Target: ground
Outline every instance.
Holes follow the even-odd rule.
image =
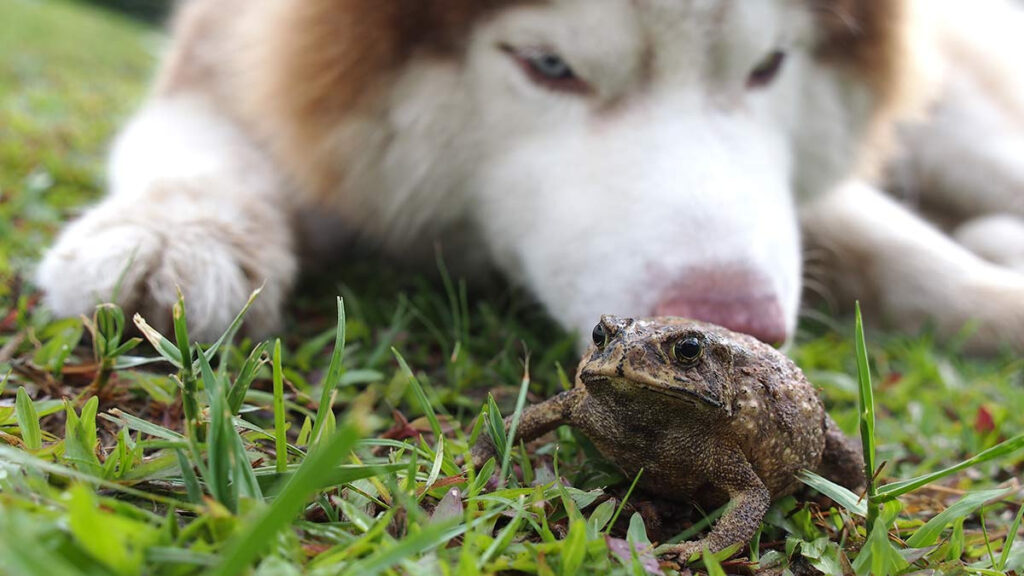
[[[651,546],[703,530],[703,514],[650,500],[595,454],[588,441],[566,428],[530,446],[511,447],[491,470],[467,471],[461,462],[474,436],[496,427],[496,411],[513,415],[519,400],[538,401],[567,386],[576,360],[572,337],[557,330],[527,298],[498,284],[469,287],[443,273],[419,275],[363,257],[347,267],[344,278],[308,278],[290,310],[280,346],[244,341],[213,350],[170,335],[131,347],[119,311],[105,307],[90,319],[54,320],[38,308],[31,268],[61,224],[102,193],[104,152],[115,129],[141,101],[163,40],[159,30],[90,5],[54,0],[3,0],[0,17],[0,575],[73,574],[289,574],[662,573],[678,567],[653,555]],[[1024,571],[1024,541],[1011,546],[1020,518],[1024,450],[1011,451],[1024,431],[1024,361],[1014,356],[974,361],[924,335],[897,338],[868,325],[867,350],[873,375],[879,494],[865,501],[820,488],[835,501],[811,491],[775,505],[755,543],[722,565],[710,557],[690,570],[719,573],[848,572],[882,574],[922,571],[986,574]],[[821,390],[831,413],[850,434],[857,434],[859,383],[853,319],[806,313],[791,355]],[[999,445],[992,459],[942,478],[922,480],[912,493],[882,504],[888,483],[941,470]],[[337,295],[344,296],[344,352],[335,327]],[[879,518],[866,530],[865,512]]]

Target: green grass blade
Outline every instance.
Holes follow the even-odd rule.
[[[296,439],[295,444],[298,447],[304,447],[309,445],[312,429],[312,419],[308,416],[306,416],[303,421]]]
[[[869,533],[866,541],[853,563],[854,571],[860,576],[885,576],[898,573],[907,567],[907,563],[894,547],[889,537],[889,530],[898,516],[901,509],[899,502],[888,502],[881,507],[878,518],[874,524],[869,525]]]
[[[334,464],[343,461],[364,433],[364,426],[351,412],[336,432],[323,443],[318,450],[309,455],[283,488],[269,508],[257,518],[247,523],[244,531],[231,541],[222,558],[222,563],[209,573],[216,576],[234,576],[243,572],[267,547],[276,534],[293,520],[301,511],[304,505],[312,496],[334,474]]]
[[[19,387],[17,393],[15,407],[16,419],[21,432],[22,440],[26,448],[30,451],[37,451],[41,449],[42,445],[42,437],[38,414],[32,401],[24,387]]]
[[[233,427],[232,421],[227,407],[223,384],[214,372],[205,354],[197,353],[202,378],[206,388],[210,403],[209,414],[210,418],[207,439],[207,465],[205,481],[212,496],[233,513],[237,511],[237,484],[232,482],[231,473],[234,463],[234,453],[230,436],[237,434]]]
[[[203,352],[211,363],[218,350],[225,344],[229,344],[237,333],[241,326],[248,311],[263,290],[263,285],[251,293],[246,303],[233,320],[225,332],[208,348]]]
[[[168,362],[175,366],[176,368],[181,369],[183,364],[181,351],[169,340],[149,325],[141,315],[135,313],[133,320],[136,326],[146,339],[153,347],[156,352]]]
[[[92,325],[95,329],[93,333],[94,341],[94,349],[96,353],[97,359],[108,358],[116,356],[116,350],[120,347],[124,329],[125,319],[122,309],[116,305],[108,303],[97,306],[93,315]]]
[[[614,499],[609,499],[596,507],[588,520],[588,524],[591,529],[591,534],[594,538],[603,531],[610,521],[616,510],[616,503]]]
[[[189,503],[155,493],[137,489],[114,482],[103,480],[67,467],[41,460],[20,450],[0,445],[0,460],[17,464],[25,468],[101,487],[111,491],[124,494],[145,501],[153,502],[166,506],[197,513],[202,512],[200,508]]]
[[[91,571],[88,566],[77,566],[73,560],[66,559],[45,545],[40,545],[40,536],[45,535],[45,528],[39,525],[38,519],[21,510],[15,508],[0,515],[0,570],[1,574],[13,576],[94,576],[102,573],[94,567]]]
[[[109,357],[116,359],[135,349],[143,340],[140,338],[132,338],[120,346],[109,353]]]
[[[490,436],[495,447],[495,452],[499,459],[504,460],[504,454],[508,448],[508,444],[504,422],[496,402],[492,394],[488,394],[487,422],[487,426]]]
[[[238,496],[262,501],[263,497],[261,488],[245,449],[241,435],[234,428],[229,436],[233,453],[233,479],[237,487]]]
[[[529,357],[527,356],[524,367],[524,373],[522,378],[521,385],[514,412],[511,419],[508,432],[507,439],[511,440],[503,454],[499,480],[499,488],[503,487],[508,475],[511,462],[511,458],[512,452],[511,447],[516,438],[516,434],[522,415],[525,406],[526,398],[531,380],[529,365]]]
[[[113,421],[118,422],[131,429],[154,437],[173,442],[182,442],[186,440],[186,437],[174,431],[127,413],[115,408],[109,411],[111,416],[103,415],[106,419]]]
[[[183,450],[175,450],[182,478],[185,485],[187,494],[190,502],[197,505],[202,504],[202,499],[203,493],[199,481],[191,464],[187,458]]]
[[[867,483],[867,516],[868,526],[873,526],[878,515],[879,507],[875,498],[877,490],[875,475],[876,465],[875,408],[868,356],[862,315],[859,301],[856,305],[855,340],[859,387],[858,393],[859,425],[865,463],[865,475]]]
[[[126,428],[121,428],[116,435],[116,443],[113,451],[107,455],[106,459],[103,464],[103,471],[102,476],[107,479],[122,478],[124,473],[129,472],[134,462],[134,458],[129,446],[134,447],[130,435],[130,431]]]
[[[726,574],[715,554],[712,554],[706,547],[702,553],[701,557],[709,576],[726,576]]]
[[[443,432],[435,411],[418,379],[412,371],[407,363],[397,349],[391,348],[392,352],[399,363],[401,369],[413,391],[430,425],[435,438],[439,438],[443,436]]]
[[[240,369],[238,375],[231,387],[228,397],[228,402],[229,408],[232,414],[237,416],[244,403],[246,395],[251,385],[260,369],[265,363],[263,356],[265,350],[269,342],[260,342],[250,353]]]
[[[439,477],[444,459],[445,453],[445,439],[443,435],[437,439],[435,455],[432,466],[422,490],[424,495],[432,487]]]
[[[1024,514],[1024,504],[1018,506],[1018,511],[1014,521],[1009,529],[1005,538],[999,561],[997,568],[1000,570],[1005,570],[1010,557],[1010,553],[1014,546],[1016,537],[1021,525]]]
[[[402,462],[397,464],[363,465],[336,465],[331,468],[328,474],[323,477],[323,482],[314,489],[319,491],[352,483],[358,480],[368,479],[385,474],[392,474],[406,469],[406,465]],[[276,498],[295,474],[293,471],[279,473],[272,469],[253,470],[265,498]]]
[[[636,511],[630,518],[629,525],[627,531],[627,539],[634,547],[639,546],[645,548],[650,548],[651,544],[642,515]]]
[[[865,518],[867,514],[867,505],[863,498],[844,487],[808,470],[801,470],[797,476],[800,481],[828,497],[850,512]]]
[[[178,290],[178,301],[174,304],[172,318],[177,350],[181,359],[179,376],[182,386],[182,402],[185,419],[185,428],[188,436],[194,443],[203,440],[203,433],[200,422],[200,414],[196,376],[192,360],[193,354],[188,338],[187,319],[186,309],[183,294]]]
[[[888,484],[878,489],[877,494],[880,501],[890,501],[957,472],[977,465],[986,462],[1004,457],[1024,448],[1024,433],[998,444],[961,463],[936,472],[923,475],[916,478],[901,481]]]
[[[520,506],[516,508],[515,517],[507,524],[479,558],[476,563],[478,570],[482,571],[485,565],[498,553],[504,550],[509,546],[516,535],[523,519],[524,510],[520,501]]]
[[[477,471],[474,479],[467,491],[467,497],[475,497],[480,494],[490,479],[496,468],[496,462],[494,458],[489,458]]]
[[[339,382],[343,371],[343,361],[346,342],[346,313],[343,299],[339,297],[337,301],[337,323],[334,347],[327,374],[321,384],[321,395],[310,439],[310,446],[316,445],[325,434],[324,425],[330,411],[333,415],[333,393]]]
[[[561,572],[562,576],[574,576],[578,574],[586,558],[586,522],[581,518],[572,518],[569,523],[569,529],[566,537],[563,541],[562,552],[562,563]]]
[[[281,343],[279,339],[275,341],[273,356],[273,381],[274,409],[275,463],[277,472],[284,472],[287,468],[287,455],[286,418],[284,400],[283,380],[281,350]]]
[[[417,533],[410,535],[388,548],[378,548],[376,552],[368,557],[352,565],[341,574],[345,576],[374,576],[386,570],[405,559],[415,555],[421,555],[430,550],[441,546],[466,532],[468,527],[460,518],[430,524]]]
[[[192,363],[192,353],[189,340],[187,326],[187,317],[184,298],[179,289],[178,295],[178,299],[173,308],[172,313],[173,327],[176,344],[180,356],[182,360],[181,367],[184,377],[190,377],[194,376],[194,371]]]
[[[634,478],[630,486],[611,519],[607,525],[607,533],[610,533],[623,510],[625,506],[628,502],[644,471],[642,468]]]
[[[102,467],[96,454],[97,438],[96,434],[95,417],[98,405],[98,399],[94,396],[85,404],[80,417],[75,411],[73,406],[69,400],[65,400],[66,419],[65,423],[64,458],[65,462],[73,464],[79,470],[98,477],[102,477]]]
[[[944,528],[954,521],[960,518],[965,518],[987,502],[1001,497],[1010,492],[1010,489],[1002,489],[969,493],[952,505],[932,518],[917,530],[906,542],[907,546],[913,548],[924,548],[934,545],[939,539]]]
[[[95,455],[95,449],[98,444],[98,439],[96,423],[96,419],[99,403],[99,397],[93,396],[86,402],[82,408],[80,419],[83,428],[84,436],[83,440],[93,455]]]

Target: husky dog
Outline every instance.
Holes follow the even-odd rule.
[[[46,304],[59,315],[81,314],[116,293],[118,304],[156,319],[165,317],[182,287],[199,337],[212,337],[225,327],[255,286],[266,285],[249,318],[250,331],[273,331],[298,271],[298,246],[325,233],[307,214],[332,215],[339,231],[397,254],[416,254],[439,240],[453,244],[468,262],[489,262],[530,291],[563,326],[586,333],[601,314],[683,316],[712,321],[773,343],[794,333],[804,278],[804,249],[810,255],[807,276],[839,303],[857,299],[904,331],[928,322],[948,337],[971,325],[970,346],[981,352],[1024,346],[1024,35],[1022,9],[1009,0],[393,0],[187,0],[178,11],[171,45],[149,101],[122,132],[112,151],[108,197],[68,226],[37,269]]]

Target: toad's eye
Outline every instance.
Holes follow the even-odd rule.
[[[595,345],[599,348],[603,348],[607,344],[609,335],[608,332],[603,323],[598,323],[595,327],[592,333],[592,338]]]
[[[777,77],[785,61],[786,53],[780,50],[775,50],[757,65],[750,74],[747,81],[747,88],[752,89],[761,88],[769,86]]]
[[[508,46],[502,46],[503,51],[513,57],[531,80],[537,84],[549,89],[563,92],[584,93],[589,92],[589,85],[579,77],[565,59],[549,49],[539,48],[520,49]]]
[[[697,337],[688,337],[677,341],[672,350],[674,356],[676,360],[685,364],[695,364],[703,355],[704,350],[702,342]]]

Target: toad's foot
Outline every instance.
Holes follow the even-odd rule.
[[[658,550],[662,553],[677,557],[681,563],[685,564],[696,558],[706,550],[714,554],[736,545],[742,546],[752,538],[769,507],[771,498],[770,493],[740,451],[723,451],[717,454],[711,454],[709,460],[718,462],[712,482],[729,495],[730,501],[726,511],[715,525],[710,534],[703,539],[685,542]]]

